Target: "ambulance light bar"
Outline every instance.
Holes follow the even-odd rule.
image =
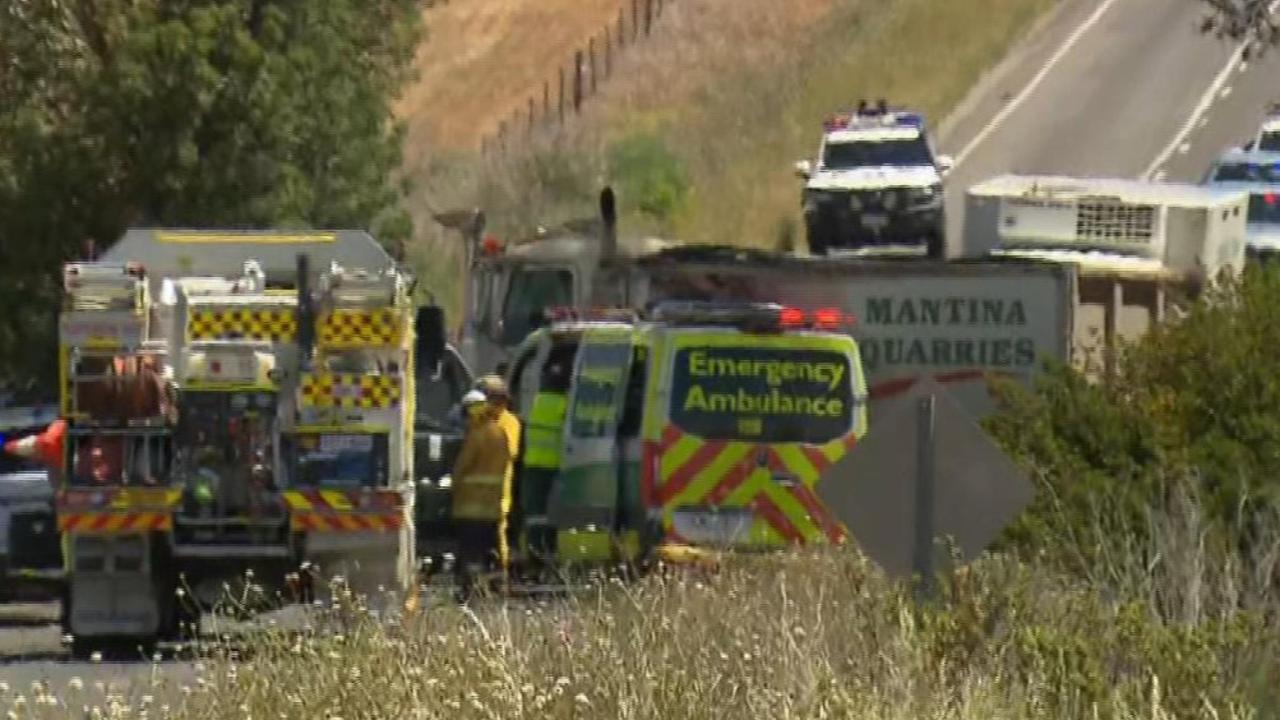
[[[624,308],[593,308],[585,310],[579,310],[572,307],[560,306],[547,308],[544,312],[544,317],[551,322],[579,321],[598,321],[633,323],[638,320],[637,314],[632,310]]]
[[[681,324],[726,325],[759,332],[776,332],[786,330],[840,330],[852,327],[855,319],[838,308],[823,308],[810,311],[799,308],[770,303],[725,303],[694,301],[661,303],[653,309],[654,321]]]

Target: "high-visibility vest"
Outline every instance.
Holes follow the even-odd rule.
[[[567,408],[567,399],[565,393],[544,391],[536,395],[525,430],[526,444],[524,459],[525,466],[535,468],[558,469],[561,465],[563,424]]]
[[[504,487],[504,476],[500,474],[483,474],[477,473],[461,478],[455,478],[452,495],[452,518],[462,520],[498,521],[501,517]]]

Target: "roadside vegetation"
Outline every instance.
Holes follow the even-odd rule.
[[[468,609],[428,604],[397,620],[376,620],[349,596],[302,634],[267,633],[245,647],[212,651],[191,686],[141,689],[173,701],[149,703],[146,717],[537,718],[835,718],[976,720],[980,718],[1148,720],[1280,718],[1280,574],[1280,505],[1274,497],[1280,434],[1280,372],[1273,349],[1280,340],[1280,269],[1256,270],[1194,306],[1188,315],[1126,349],[1114,377],[1092,386],[1066,368],[1053,369],[1034,389],[1000,388],[1003,408],[988,427],[1041,484],[1038,499],[993,552],[967,568],[943,570],[937,599],[918,605],[908,584],[891,581],[852,547],[730,559],[718,574],[659,574],[632,584],[607,583],[572,599],[504,604],[492,599]],[[0,689],[0,710],[15,708],[18,718],[62,717],[76,706],[79,688]],[[142,717],[136,696],[101,717]]]

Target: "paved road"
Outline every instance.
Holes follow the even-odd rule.
[[[961,236],[964,190],[975,183],[1005,172],[1137,177],[1198,181],[1215,154],[1244,136],[1259,119],[1266,100],[1280,95],[1280,54],[1223,71],[1238,49],[1233,43],[1197,34],[1204,7],[1195,0],[1064,0],[1035,33],[979,85],[940,130],[940,147],[958,158],[948,190],[948,254],[976,254],[988,248]],[[1185,141],[1177,143],[1167,162],[1154,166],[1199,108],[1221,73],[1225,90],[1209,94],[1206,113],[1193,120]]]
[[[139,707],[147,698],[156,704],[175,703],[183,696],[182,686],[195,683],[196,672],[193,663],[168,660],[155,663],[122,655],[99,662],[72,662],[61,642],[61,628],[57,625],[58,609],[57,604],[0,605],[0,718],[10,710],[20,695],[26,703],[32,703],[38,693],[33,692],[33,683],[38,683],[74,711],[84,707],[105,707],[110,695],[133,707]]]

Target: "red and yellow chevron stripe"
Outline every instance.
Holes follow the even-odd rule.
[[[291,513],[290,524],[292,530],[306,532],[389,532],[398,530],[402,524],[402,515],[398,513],[315,513]]]
[[[672,532],[670,514],[676,507],[717,506],[750,508],[785,543],[813,542],[823,539],[835,543],[843,542],[847,536],[846,530],[825,508],[814,489],[821,474],[850,450],[857,439],[853,433],[820,446],[791,443],[762,443],[706,440],[686,433],[669,424],[658,442],[647,444],[644,466],[644,498],[647,506],[664,510],[668,532]]]
[[[385,532],[398,530],[403,524],[403,497],[399,492],[390,490],[326,490],[311,489],[287,491],[282,495],[289,510],[291,528],[296,531],[325,532],[363,532],[368,531]]]
[[[58,517],[58,527],[60,532],[77,534],[130,534],[146,531],[170,531],[173,525],[172,516],[169,512],[73,512],[67,513],[59,512]]]

